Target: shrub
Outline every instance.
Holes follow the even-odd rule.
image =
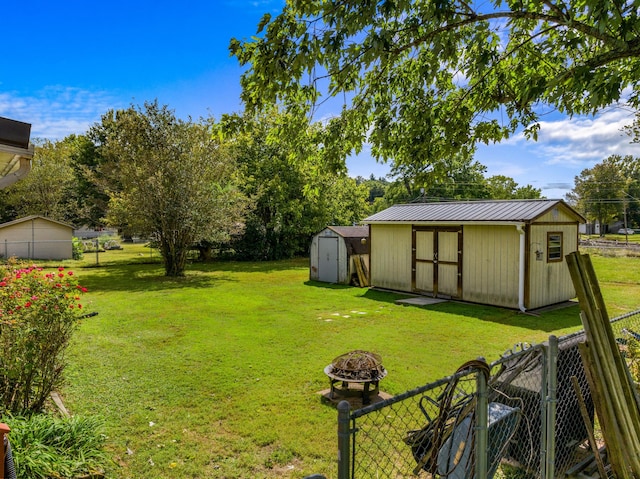
[[[77,283],[72,272],[60,267],[54,272],[46,272],[41,268],[12,262],[0,268],[0,408],[15,413],[37,412],[42,410],[49,395],[60,383],[65,364],[64,354],[81,314],[80,294],[86,290]]]
[[[83,242],[79,239],[79,238],[75,237],[72,240],[72,258],[75,260],[79,260],[83,258],[84,248]]]
[[[100,431],[102,427],[102,421],[96,418],[84,418],[80,417],[62,418],[46,414],[41,414],[28,417],[9,417],[5,419],[11,428],[10,440],[17,478],[56,478],[101,477],[104,473],[104,467],[108,460],[103,448],[105,437]]]

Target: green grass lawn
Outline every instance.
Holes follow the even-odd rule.
[[[356,348],[380,353],[389,375],[381,382],[381,389],[394,395],[453,373],[464,362],[482,355],[490,362],[516,343],[544,341],[551,333],[559,335],[581,328],[576,306],[535,316],[504,309],[450,302],[426,307],[395,305],[398,294],[308,281],[308,260],[255,263],[191,264],[185,278],[165,279],[158,257],[139,245],[126,245],[124,250],[101,253],[98,268],[92,254],[80,262],[67,262],[90,292],[84,296],[87,311],[97,311],[100,315],[83,321],[68,355],[67,381],[62,391],[66,406],[76,415],[97,415],[105,419],[108,450],[114,461],[108,477],[137,478],[192,478],[301,477],[314,472],[336,477],[336,409],[322,403],[318,392],[329,387],[323,369],[334,357]],[[592,257],[611,317],[640,307],[640,259]]]

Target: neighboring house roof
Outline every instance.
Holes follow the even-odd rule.
[[[328,230],[329,229],[333,231],[340,236],[346,238],[358,238],[367,237],[369,233],[368,226],[328,226]]]
[[[22,223],[37,219],[41,219],[46,221],[64,226],[73,229],[73,226],[66,223],[55,220],[39,215],[31,215],[25,217],[8,222],[0,224],[0,229]]]
[[[460,201],[429,203],[419,203],[395,205],[371,216],[361,222],[366,223],[439,222],[441,223],[484,222],[519,223],[531,222],[554,207],[560,207],[574,216],[578,222],[585,223],[585,219],[562,200],[484,200],[482,201]]]

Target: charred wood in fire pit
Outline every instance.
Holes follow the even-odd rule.
[[[337,379],[356,381],[376,381],[383,378],[387,373],[381,363],[381,357],[375,353],[359,350],[355,350],[335,358],[330,366],[330,374]]]

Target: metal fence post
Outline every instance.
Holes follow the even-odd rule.
[[[486,377],[482,371],[477,371],[476,375],[477,387],[476,420],[476,432],[475,437],[476,443],[475,458],[476,456],[475,473],[475,479],[486,479],[488,467],[488,401],[487,382]]]
[[[541,372],[539,398],[539,414],[541,427],[539,441],[540,439],[540,445],[539,468],[540,472],[539,479],[547,479],[547,408],[548,388],[548,375],[549,369],[548,365],[549,361],[549,348],[548,342],[541,345]]]
[[[337,405],[338,413],[338,479],[350,479],[350,441],[351,437],[350,430],[350,405],[348,401],[343,400]]]
[[[557,391],[558,337],[551,335],[548,342],[549,343],[547,361],[547,383],[546,410],[546,450],[545,479],[553,479],[555,475],[555,447],[556,417]]]

